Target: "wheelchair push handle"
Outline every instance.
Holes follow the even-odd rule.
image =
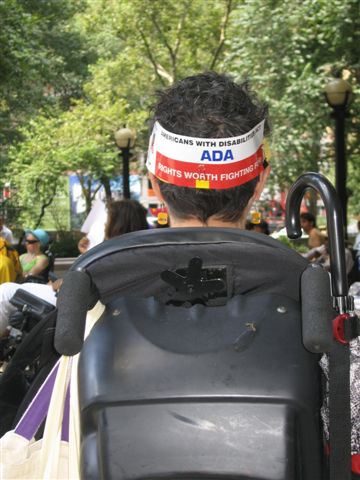
[[[329,247],[332,290],[332,294],[335,299],[336,306],[340,313],[344,313],[350,309],[349,303],[347,279],[346,273],[343,219],[341,207],[335,188],[324,175],[317,173],[305,173],[298,178],[289,190],[286,203],[286,226],[288,237],[292,239],[300,238],[302,234],[300,223],[300,208],[302,199],[305,192],[308,188],[312,188],[319,193],[324,203],[326,212]]]

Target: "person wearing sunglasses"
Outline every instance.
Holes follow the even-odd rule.
[[[43,253],[43,249],[49,244],[49,236],[46,231],[39,229],[34,230],[26,230],[25,239],[26,253],[20,256],[20,261],[23,273],[25,278],[31,275],[39,275],[45,270],[48,265],[49,261],[48,257]]]
[[[112,201],[108,206],[108,216],[104,231],[105,238],[108,239],[127,233],[140,230],[145,230],[149,228],[146,218],[147,211],[138,201],[126,199],[116,201]],[[9,316],[17,309],[11,304],[10,300],[19,288],[24,290],[55,306],[57,299],[57,293],[61,286],[62,282],[61,278],[47,284],[33,283],[28,283],[25,277],[25,283],[20,284],[9,281],[0,286],[0,337],[5,334],[8,324]],[[32,263],[34,256],[33,254],[39,252],[38,257],[40,257],[36,263],[35,268],[42,265],[42,254],[38,247],[46,246],[49,241],[49,235],[43,230],[38,229],[33,231],[28,230],[25,237],[27,253],[21,256],[26,268],[27,265]],[[84,252],[87,248],[87,243],[84,241]],[[34,266],[30,270],[31,274],[34,271]],[[82,238],[88,240],[86,236]]]

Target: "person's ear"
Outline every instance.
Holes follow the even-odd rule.
[[[268,177],[270,173],[271,169],[270,165],[266,165],[268,166],[261,172],[259,176],[259,180],[255,188],[254,194],[253,197],[253,201],[258,201],[265,186]]]
[[[151,183],[152,187],[153,190],[156,196],[161,203],[164,203],[164,199],[161,192],[158,182],[155,176],[150,172],[148,172],[149,179]]]

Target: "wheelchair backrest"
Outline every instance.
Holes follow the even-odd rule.
[[[321,478],[322,461],[319,413],[320,405],[319,356],[304,350],[301,337],[300,278],[308,263],[295,252],[275,240],[259,234],[231,229],[185,228],[133,233],[111,240],[91,250],[74,264],[59,297],[59,342],[63,344],[82,332],[76,327],[89,304],[89,296],[101,300],[106,306],[105,312],[92,331],[81,353],[79,369],[79,389],[82,426],[82,467],[84,478],[129,479],[183,478],[296,479],[304,471],[304,478]],[[83,291],[74,295],[74,278],[87,279]],[[71,318],[72,309],[77,316]]]

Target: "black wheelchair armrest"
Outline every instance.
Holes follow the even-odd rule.
[[[20,288],[16,292],[10,300],[10,303],[20,311],[24,313],[29,314],[35,319],[40,320],[45,315],[54,310],[56,307],[48,302]]]

